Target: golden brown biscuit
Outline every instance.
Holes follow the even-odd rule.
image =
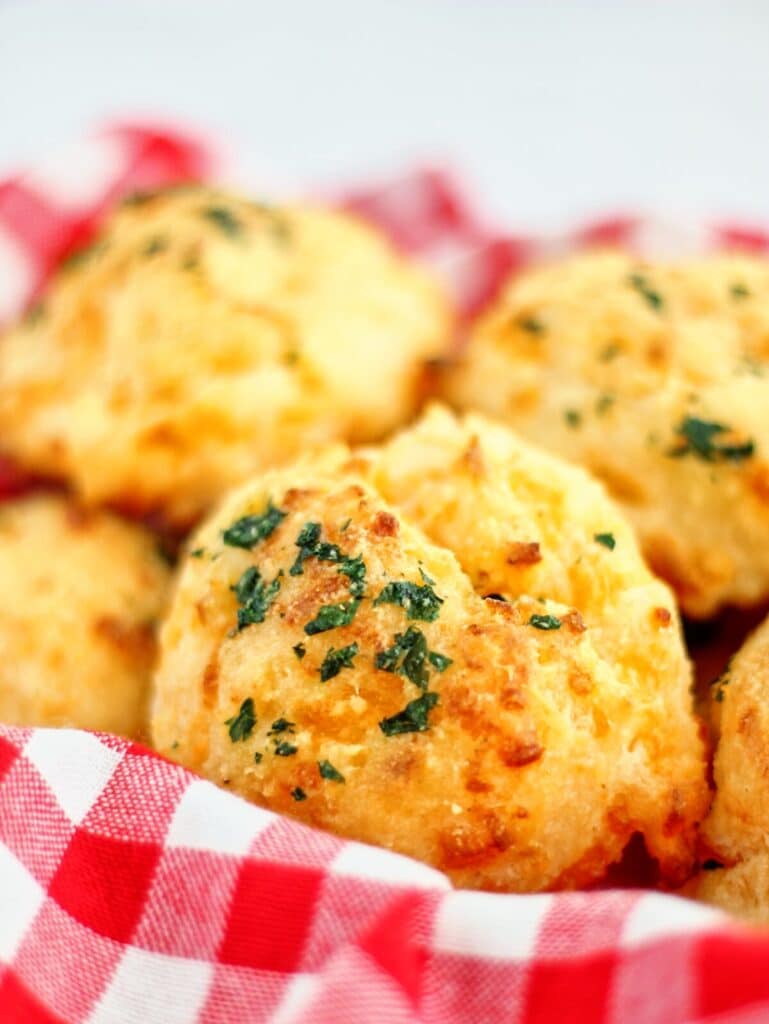
[[[315,209],[267,207],[214,189],[189,188],[138,197],[118,210],[95,245],[58,277],[41,307],[5,338],[0,348],[0,448],[34,471],[71,479],[86,503],[108,503],[144,512],[158,510],[175,523],[189,523],[230,485],[321,442],[342,438],[356,441],[377,438],[406,419],[415,410],[424,360],[441,353],[450,332],[447,304],[434,281],[394,251],[384,238],[349,216]]]
[[[644,264],[620,253],[590,253],[528,273],[511,282],[503,296],[478,323],[463,358],[447,382],[447,394],[461,408],[478,408],[503,420],[532,440],[586,467],[605,482],[639,532],[643,549],[653,568],[674,586],[686,614],[707,618],[725,604],[753,605],[769,597],[769,298],[769,263],[758,259],[721,257],[683,265]]]
[[[35,496],[0,503],[0,721],[11,724],[78,727],[136,736],[145,728],[147,696],[155,649],[154,625],[164,606],[170,572],[152,536],[143,529],[104,513],[87,512],[62,499],[49,496]]]
[[[437,866],[462,886],[519,891],[581,886],[601,878],[634,834],[641,833],[667,880],[679,880],[690,870],[695,826],[705,809],[703,753],[689,699],[689,672],[672,595],[645,567],[630,531],[598,483],[477,417],[460,425],[439,409],[383,449],[351,454],[341,446],[303,463],[265,474],[236,492],[194,538],[162,636],[152,728],[159,751],[266,806],[338,833],[398,850]],[[500,593],[493,597],[457,538],[474,517],[490,527],[471,538]],[[443,536],[409,490],[433,487],[440,514],[456,521]],[[448,468],[442,491],[432,448]],[[405,466],[402,491],[392,483],[397,464]],[[487,464],[486,484],[472,481]]]
[[[750,637],[712,688],[711,703],[714,730],[718,739],[714,767],[716,793],[711,811],[703,827],[703,839],[709,851],[694,891],[700,898],[718,905],[740,916],[769,923],[769,787],[766,782],[769,771],[769,623],[768,619]]]

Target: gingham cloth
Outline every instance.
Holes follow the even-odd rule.
[[[769,935],[737,925],[709,908],[658,893],[626,890],[522,896],[455,891],[441,874],[406,858],[315,831],[259,809],[132,744],[111,737],[70,730],[0,728],[0,1023],[43,1024],[60,1021],[105,1024],[172,1024],[267,1021],[342,1024],[406,1022],[480,1024],[741,1022],[755,1024],[769,1020]],[[0,308],[10,316],[30,301],[62,254],[85,238],[99,214],[123,191],[204,176],[212,165],[204,145],[175,135],[124,125],[110,129],[40,170],[0,184]],[[466,313],[491,296],[508,270],[543,254],[596,240],[644,244],[666,235],[656,224],[619,218],[560,239],[512,239],[485,229],[445,176],[424,170],[385,187],[345,195],[342,204],[382,224],[403,247],[444,267]],[[696,233],[697,245],[729,243],[769,251],[768,236],[726,227]]]

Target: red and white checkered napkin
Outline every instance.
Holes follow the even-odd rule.
[[[48,1024],[55,1021],[121,1024],[166,1024],[251,1022],[505,1024],[561,1021],[660,1024],[706,1021],[764,1023],[769,1017],[769,935],[739,927],[710,909],[660,894],[625,891],[522,896],[453,891],[444,876],[409,859],[320,833],[243,802],[139,747],[111,737],[68,730],[27,730],[0,726],[0,1024]],[[122,191],[204,176],[212,163],[205,146],[175,135],[126,126],[110,129],[41,171],[0,184],[0,309],[11,315],[30,301],[60,257],[86,237],[99,213]],[[465,313],[477,308],[510,269],[536,257],[594,240],[640,243],[660,237],[659,227],[632,218],[607,222],[564,239],[515,240],[486,231],[443,175],[422,171],[390,185],[343,197],[343,204],[380,223],[408,250],[448,268]],[[698,233],[699,244],[738,244],[769,251],[768,236],[724,228]]]

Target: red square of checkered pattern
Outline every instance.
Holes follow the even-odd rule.
[[[124,952],[124,947],[120,942],[112,941],[76,920],[50,897],[35,919],[14,961],[13,968],[22,983],[44,1001],[46,1005],[70,1020],[84,1020],[110,979]]]
[[[3,1024],[61,1024],[62,1020],[61,1016],[50,1011],[34,994],[34,986],[32,991],[23,984],[13,971],[5,970],[0,976],[0,1004]]]
[[[698,986],[694,1019],[707,1019],[718,1014],[725,1014],[736,1007],[760,1003],[765,1006],[766,1019],[769,1019],[769,951],[764,933],[754,933],[745,928],[731,932],[725,929],[702,937],[698,940],[692,959]],[[758,943],[759,934],[763,941]]]
[[[54,875],[73,832],[72,824],[52,793],[35,768],[22,753],[15,760],[0,783],[0,839],[18,858],[41,885],[46,886]]]
[[[290,972],[298,968],[311,926],[323,877],[322,869],[274,863],[248,858],[242,866],[233,895],[226,931],[217,957],[223,962],[267,970]]]
[[[157,844],[138,841],[126,842],[95,834],[77,827],[62,857],[49,889],[50,895],[67,912],[97,933],[123,943],[129,940],[145,906],[152,876],[162,849]]]
[[[156,866],[144,911],[133,938],[133,943],[146,949],[179,957],[188,957],[214,961],[222,939],[240,869],[240,858],[210,851],[172,848],[163,851]]]
[[[20,753],[20,747],[4,737],[0,737],[0,786],[3,780],[18,757]]]
[[[133,841],[162,844],[179,799],[190,781],[190,774],[179,766],[164,762],[142,747],[134,746],[125,755],[83,820],[82,825],[94,833],[117,839],[129,838]]]

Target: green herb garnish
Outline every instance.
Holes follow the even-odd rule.
[[[646,301],[649,306],[656,310],[660,310],[664,303],[661,295],[650,286],[646,278],[640,272],[629,275],[628,282]]]
[[[286,741],[280,741],[276,746],[274,752],[276,756],[285,757],[292,756],[297,752],[298,748],[294,745]]]
[[[387,584],[373,602],[375,607],[385,603],[395,604],[403,607],[407,614],[407,618],[412,620],[433,621],[438,617],[443,599],[438,596],[429,584],[420,585],[407,581],[394,581]]]
[[[682,444],[668,452],[669,456],[680,457],[691,453],[709,462],[725,461],[740,462],[754,455],[755,445],[752,440],[736,444],[721,443],[716,439],[721,435],[731,433],[731,428],[717,422],[710,422],[686,415],[675,431],[682,440]]]
[[[151,257],[167,249],[168,247],[168,240],[162,236],[152,236],[145,244],[141,251],[142,257],[147,258]]]
[[[428,660],[439,672],[445,671],[452,663],[452,659],[437,652],[429,651],[426,638],[418,628],[411,625],[405,633],[395,635],[393,644],[385,650],[378,653],[375,658],[375,664],[377,668],[387,672],[396,673],[404,676],[421,689],[426,690],[429,680]]]
[[[201,211],[202,216],[218,227],[222,233],[233,239],[241,237],[244,230],[244,226],[242,222],[229,208],[219,205],[206,207]]]
[[[321,606],[315,618],[305,625],[304,632],[308,635],[313,635],[347,625],[353,620],[361,601],[357,600]]]
[[[202,546],[197,548],[190,551],[190,557],[196,558],[198,559],[203,557],[205,550]]]
[[[296,787],[291,791],[291,795],[294,800],[298,802],[303,801],[307,799],[307,795],[301,787]]]
[[[306,649],[303,643],[300,642],[293,646],[292,650],[298,660],[302,660],[306,654]]]
[[[613,405],[616,399],[613,395],[607,393],[600,396],[599,397],[596,402],[595,407],[596,414],[600,416],[604,415]]]
[[[232,742],[244,741],[250,736],[255,726],[257,721],[254,709],[254,703],[252,698],[248,697],[243,701],[237,714],[224,722],[229,730],[229,735]]]
[[[599,360],[603,362],[609,362],[616,358],[622,351],[621,346],[615,342],[611,342],[604,347],[599,354]]]
[[[359,649],[356,641],[351,644],[338,650],[330,647],[320,668],[320,676],[322,683],[338,675],[343,668],[353,667],[353,660]]]
[[[525,316],[518,319],[517,324],[523,330],[533,335],[540,335],[544,333],[545,329],[544,325],[540,320],[533,316]]]
[[[439,698],[438,694],[434,692],[427,692],[408,703],[402,711],[379,722],[380,729],[387,737],[414,732],[425,732],[429,727],[428,715],[430,711],[438,704]]]
[[[432,665],[441,673],[453,664],[453,659],[434,651],[428,651],[428,658]]]
[[[265,512],[259,515],[247,515],[237,520],[223,532],[223,539],[225,544],[250,550],[259,542],[269,537],[288,514],[275,507],[269,499]]]
[[[576,428],[580,426],[582,421],[582,415],[578,410],[572,409],[568,409],[564,411],[564,418],[567,424],[572,428]]]
[[[292,576],[300,575],[304,573],[303,565],[306,560],[313,557],[319,560],[334,563],[338,563],[343,557],[341,551],[337,545],[320,541],[322,528],[320,523],[307,521],[300,531],[295,542],[299,550],[295,560],[289,571]]]
[[[349,579],[349,590],[352,597],[357,598],[363,597],[365,589],[366,566],[361,555],[354,557],[344,557],[339,567],[339,572],[344,575]]]
[[[295,723],[288,720],[282,717],[280,717],[272,723],[267,735],[270,736],[278,735],[284,732],[291,734],[294,732]]]
[[[730,295],[735,299],[741,299],[749,297],[751,293],[747,286],[743,283],[739,282],[734,282],[730,288]]]
[[[549,631],[560,629],[562,624],[560,619],[555,616],[547,614],[533,614],[527,623],[537,629]]]
[[[345,783],[345,777],[327,760],[322,760],[318,762],[319,775],[324,779],[341,783]]]
[[[261,763],[261,762],[263,758],[263,754],[262,753],[258,751],[254,753],[254,762],[257,764]]]
[[[233,588],[239,605],[237,617],[237,632],[250,625],[263,622],[270,607],[274,601],[280,588],[280,575],[267,585],[256,567],[251,566],[245,571]]]
[[[609,532],[604,533],[598,533],[594,534],[594,539],[597,543],[601,544],[610,550],[615,550],[616,542],[614,535]]]

